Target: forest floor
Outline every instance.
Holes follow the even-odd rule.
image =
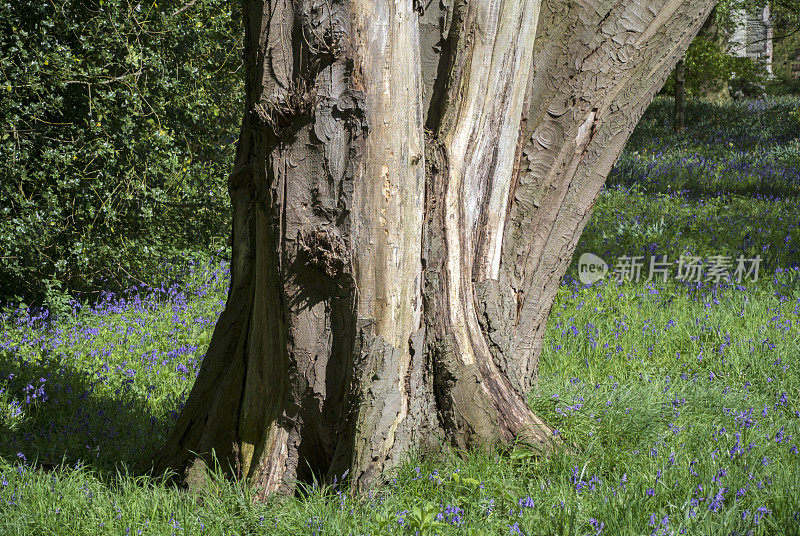
[[[23,308],[3,313],[0,326],[0,534],[112,535],[255,534],[282,535],[486,535],[800,534],[800,125],[792,110],[800,109],[798,98],[744,101],[721,107],[690,102],[684,135],[670,132],[670,99],[659,98],[648,109],[601,193],[550,315],[538,387],[530,396],[531,407],[577,449],[541,460],[523,454],[475,453],[466,461],[445,453],[423,460],[413,455],[392,476],[392,483],[360,502],[336,487],[305,489],[301,497],[253,503],[245,490],[213,476],[203,494],[187,494],[126,470],[163,443],[192,384],[226,296],[229,274],[225,260],[173,268],[176,284],[155,289],[143,285],[55,319]],[[588,252],[606,263],[608,275],[591,285],[581,283],[580,257]]]

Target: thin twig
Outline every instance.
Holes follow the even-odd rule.
[[[191,0],[191,1],[179,9],[172,13],[172,16],[175,16],[185,11],[190,8],[195,4],[197,0]]]

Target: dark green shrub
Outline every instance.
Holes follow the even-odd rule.
[[[59,294],[118,288],[137,280],[157,281],[164,259],[210,251],[209,242],[224,242],[230,219],[225,177],[231,165],[242,103],[239,3],[231,0],[161,1],[95,0],[18,0],[0,3],[0,253],[0,301],[55,302]]]

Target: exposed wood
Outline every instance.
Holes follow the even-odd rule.
[[[556,446],[550,428],[529,409],[526,398],[536,379],[542,334],[554,295],[603,181],[642,112],[707,15],[712,0],[620,0],[610,7],[598,0],[564,3],[557,0],[444,0],[424,5],[413,0],[244,0],[247,106],[229,188],[233,203],[232,288],[197,379],[170,439],[154,458],[154,471],[174,469],[183,485],[202,486],[206,468],[217,463],[229,476],[246,481],[262,496],[278,491],[291,494],[297,480],[348,478],[353,490],[367,491],[412,448],[428,448],[443,440],[459,449],[523,441],[543,451]]]
[[[525,0],[516,2],[457,2],[447,38],[449,56],[441,56],[448,67],[437,72],[449,72],[436,126],[429,117],[428,125],[435,128],[427,158],[435,160],[429,172],[426,268],[426,311],[430,350],[433,355],[439,407],[448,415],[447,429],[458,431],[449,435],[450,443],[462,449],[523,439],[545,451],[552,441],[551,429],[528,409],[525,393],[515,390],[493,361],[476,309],[475,283],[498,277],[501,243],[525,96],[531,74],[534,43],[540,0]]]

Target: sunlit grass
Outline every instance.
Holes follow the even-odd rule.
[[[166,437],[193,381],[225,298],[229,274],[225,262],[191,267],[184,283],[173,288],[141,289],[53,321],[31,311],[6,312],[0,332],[0,534],[265,534],[274,535],[527,534],[631,535],[652,534],[800,534],[800,274],[797,249],[799,217],[790,179],[781,186],[787,193],[764,195],[741,188],[739,179],[713,186],[726,195],[710,195],[704,187],[676,193],[659,185],[683,184],[687,173],[709,178],[715,169],[677,168],[652,180],[625,182],[612,174],[611,187],[602,194],[577,251],[595,253],[610,262],[623,255],[761,255],[764,259],[759,280],[730,285],[615,281],[611,275],[589,288],[576,282],[575,264],[561,287],[550,315],[541,362],[541,380],[529,401],[573,449],[538,460],[519,450],[510,456],[476,451],[465,461],[446,451],[425,457],[414,454],[390,477],[391,483],[361,502],[336,487],[306,489],[303,498],[274,498],[266,503],[253,503],[245,490],[212,475],[203,493],[184,493],[147,478],[126,475],[126,468],[146,458]],[[764,122],[761,103],[727,111],[718,122],[702,114],[702,133],[689,130],[689,151],[708,159],[748,150],[755,161],[791,141],[779,126],[763,128],[756,143],[746,135]],[[649,165],[645,151],[674,139],[660,124],[664,103],[657,103],[636,133],[622,161],[630,169]],[[725,149],[711,133],[727,129],[734,145]],[[723,124],[733,120],[752,120],[748,128]]]

